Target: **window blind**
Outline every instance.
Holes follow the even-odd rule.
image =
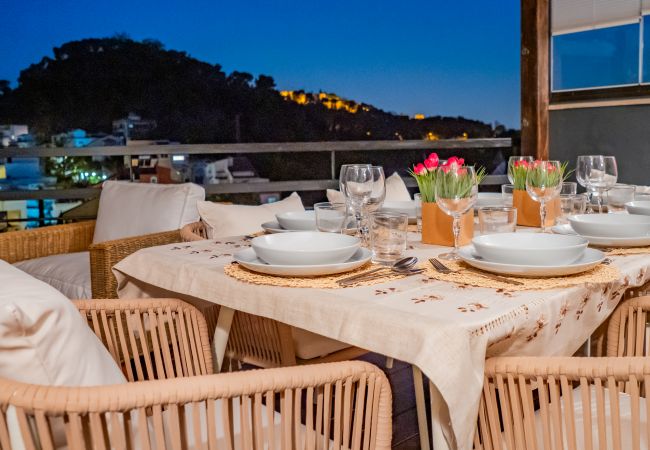
[[[641,1],[644,7],[650,14],[650,0],[552,0],[551,7],[551,30],[554,35],[625,24],[638,22],[641,11]]]

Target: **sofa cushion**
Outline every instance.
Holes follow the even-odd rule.
[[[89,252],[77,252],[72,253],[53,255],[19,262],[14,264],[14,266],[34,277],[48,284],[56,289],[70,299],[87,299],[92,298],[91,286]]]
[[[293,327],[292,334],[295,352],[297,357],[304,360],[312,359],[327,355],[344,349],[350,347],[350,345],[298,328]]]
[[[96,224],[92,243],[96,243],[159,232],[176,230],[187,224],[198,221],[199,217],[196,202],[205,200],[205,191],[203,187],[191,183],[179,184],[158,184],[136,183],[120,181],[108,181],[103,184],[102,192],[100,198]]]
[[[295,191],[289,197],[277,202],[255,206],[243,205],[228,205],[204,201],[198,202],[198,208],[201,218],[208,228],[208,236],[211,238],[244,235],[262,231],[261,224],[276,220],[275,214],[284,212],[305,210],[300,197]]]

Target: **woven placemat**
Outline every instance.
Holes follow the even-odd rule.
[[[601,264],[586,272],[578,274],[560,277],[531,278],[515,277],[505,277],[525,284],[516,285],[484,277],[480,273],[488,273],[472,267],[462,262],[444,261],[444,264],[457,273],[443,274],[428,266],[423,274],[431,278],[442,281],[454,282],[459,284],[498,289],[509,291],[536,290],[552,289],[588,283],[607,283],[615,281],[620,278],[620,271],[615,267],[609,265]]]
[[[233,263],[224,267],[224,271],[226,275],[241,281],[253,284],[286,287],[309,288],[334,289],[362,286],[368,286],[404,278],[404,276],[385,271],[385,276],[344,286],[339,285],[337,281],[369,270],[373,268],[372,264],[368,263],[358,269],[340,274],[321,276],[299,277],[292,277],[278,276],[263,274],[251,271],[243,267],[234,261]]]
[[[634,247],[608,248],[606,252],[609,255],[627,255],[646,254],[650,253],[650,246],[646,246],[644,247]]]

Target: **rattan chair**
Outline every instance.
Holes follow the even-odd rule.
[[[499,357],[486,360],[485,377],[474,443],[476,449],[526,450],[531,449],[647,449],[650,443],[650,426],[648,422],[650,399],[647,395],[650,384],[650,360],[647,356],[648,346],[646,326],[650,309],[650,296],[625,300],[615,311],[608,325],[607,356],[599,358],[561,357]]]
[[[89,251],[90,257],[92,295],[95,298],[117,298],[117,283],[112,271],[113,266],[127,256],[142,248],[173,243],[181,241],[179,230],[138,236],[92,244],[95,221],[85,221],[67,224],[51,226],[30,230],[14,231],[0,234],[0,258],[10,263],[60,254]]]
[[[65,445],[67,449],[108,448],[174,449],[182,448],[269,449],[301,448],[389,449],[391,442],[391,392],[386,376],[377,368],[364,362],[348,362],[301,367],[257,370],[209,376],[211,368],[205,321],[196,309],[178,300],[147,300],[126,301],[79,301],[75,304],[124,371],[130,382],[122,385],[91,387],[56,387],[32,385],[0,378],[0,448],[9,449],[19,436],[26,448],[54,449]],[[154,344],[146,348],[152,355],[150,359],[140,346],[150,341]],[[129,364],[135,365],[136,370],[129,372]],[[137,363],[144,357],[145,361],[138,369]]]
[[[294,337],[300,338],[307,333],[299,332],[301,336],[294,336],[294,328],[274,320],[236,311],[233,321],[226,351],[226,357],[240,362],[265,368],[342,361],[353,359],[369,352],[357,347],[347,347],[319,357],[308,359],[300,359],[296,354],[294,343]],[[181,238],[185,242],[189,242],[208,239],[207,227],[201,221],[184,226],[180,231]],[[200,308],[211,326],[215,326],[219,308],[202,308]],[[198,304],[196,298],[191,301]]]

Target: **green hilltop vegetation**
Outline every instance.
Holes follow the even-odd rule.
[[[168,50],[157,40],[135,41],[121,34],[110,38],[93,38],[69,42],[53,49],[53,54],[21,71],[17,86],[12,89],[9,82],[0,80],[0,123],[25,123],[41,142],[49,141],[50,135],[78,127],[92,133],[111,133],[112,121],[133,112],[158,123],[150,139],[168,139],[185,143],[205,143],[236,142],[239,121],[239,141],[244,142],[259,142],[404,139],[511,136],[514,132],[501,126],[495,129],[489,124],[460,117],[429,117],[419,120],[383,111],[374,107],[341,99],[332,94],[311,94],[300,91],[279,92],[272,77],[235,71],[227,75],[220,65],[200,61],[181,51]]]

